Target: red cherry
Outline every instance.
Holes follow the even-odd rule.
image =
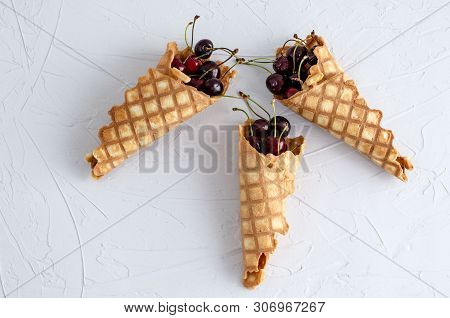
[[[203,39],[199,41],[198,41],[196,45],[194,50],[197,57],[201,57],[203,59],[208,59],[211,55],[213,51],[214,46],[211,40],[207,39]]]
[[[285,87],[285,81],[284,77],[280,74],[275,73],[268,76],[266,80],[266,86],[269,90],[272,93],[276,95],[282,94]]]
[[[261,153],[262,148],[261,146],[262,142],[260,138],[256,136],[248,136],[247,139],[249,142],[249,144],[259,152]]]
[[[303,63],[301,67],[301,79],[304,81],[308,77],[310,69],[313,65],[317,64],[318,60],[313,51],[313,49],[309,50],[306,56],[307,56],[307,58]]]
[[[292,60],[285,56],[279,56],[273,63],[273,69],[274,69],[276,73],[284,75],[286,75],[291,72],[292,72]]]
[[[293,87],[291,87],[287,89],[285,93],[286,98],[289,98],[297,93],[298,91],[300,91]]]
[[[204,82],[204,84],[202,88],[202,91],[211,96],[216,96],[222,94],[224,89],[223,83],[218,79],[216,78],[210,78]]]
[[[171,67],[174,68],[178,69],[179,71],[184,72],[186,68],[185,64],[184,64],[180,58],[176,57],[177,58],[174,58],[171,64]]]
[[[186,62],[185,60],[186,69],[186,73],[189,74],[194,74],[198,72],[201,65],[201,60],[195,59],[195,58],[191,56],[187,58]]]
[[[263,119],[256,119],[251,126],[252,129],[255,136],[260,137],[262,138],[266,136],[268,129],[269,124],[267,120]]]
[[[206,80],[212,78],[220,78],[221,73],[220,69],[217,64],[213,61],[205,61],[199,68],[199,73],[201,74],[202,78]]]
[[[287,52],[287,57],[291,59],[291,61],[295,62],[294,61],[295,59],[296,68],[298,68],[298,66],[303,57],[307,52],[307,48],[301,45],[294,45],[289,48]]]
[[[289,121],[285,117],[281,116],[275,116],[276,118],[272,117],[269,124],[268,135],[273,137],[275,128],[276,130],[276,136],[280,136],[282,132],[284,137],[288,136],[291,129],[291,125]]]
[[[269,136],[266,138],[265,145],[265,153],[268,154],[270,153],[276,156],[283,153],[287,150],[287,143],[286,143],[284,138],[282,137],[277,137]]]
[[[199,90],[201,90],[202,87],[204,83],[204,81],[205,80],[194,77],[191,77],[191,80],[186,84],[192,86]]]
[[[303,80],[300,80],[298,77],[298,73],[296,73],[291,75],[290,75],[288,79],[288,86],[295,88],[298,90],[301,90],[301,86],[303,82]],[[301,78],[302,78],[303,75],[301,74]],[[306,79],[306,77],[304,78],[305,79]]]

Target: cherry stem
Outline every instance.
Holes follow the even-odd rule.
[[[217,50],[222,50],[228,53],[228,54],[232,54],[233,52],[233,51],[227,48],[213,48],[209,49],[209,48],[206,50],[211,51],[213,52]],[[207,53],[205,53],[199,56],[196,56],[196,59],[199,59],[210,54],[208,51]]]
[[[270,58],[260,57],[262,58],[257,58],[246,61],[248,62],[265,63],[273,63],[274,61],[274,60]]]
[[[193,22],[189,22],[186,27],[185,29],[184,38],[186,46],[188,47],[191,52],[192,52],[192,48],[191,47],[188,43],[187,38],[187,33],[189,26],[190,26],[194,23]]]
[[[299,45],[295,45],[293,53],[293,73],[295,72],[295,68],[296,56],[295,58],[296,51]]]
[[[272,72],[268,69],[267,68],[257,64],[252,63],[249,63],[245,65],[255,66],[265,70],[266,71],[271,75],[274,73]]]
[[[254,111],[254,110],[251,106],[248,100],[244,98],[245,99],[243,99],[245,103],[248,108],[253,114],[261,119],[265,119],[264,118]]]
[[[230,67],[229,67],[227,71],[223,74],[222,75],[220,79],[223,79],[227,73],[228,73],[238,64],[240,63],[236,62]]]
[[[296,42],[296,45],[300,45],[304,43],[299,43],[304,40],[298,39],[290,39],[286,41],[285,42],[282,47],[282,49],[284,49],[287,43],[288,44],[290,42]]]
[[[236,63],[239,64],[245,65],[254,66],[261,68],[268,72],[268,73],[272,75],[273,74],[270,70],[265,67],[251,62],[251,60],[246,62],[244,58],[239,58]]]
[[[278,154],[280,151],[280,147],[281,139],[283,135],[283,133],[287,130],[288,126],[287,124],[283,129],[278,139]],[[275,129],[276,131],[276,128]]]
[[[227,97],[229,98],[242,100],[243,99],[246,104],[246,105],[253,114],[261,119],[265,119],[259,115],[259,114],[255,112],[248,102],[249,101],[245,98],[248,98],[248,96],[241,92],[239,92],[240,97],[233,96],[227,95],[223,95],[223,97]]]
[[[300,36],[299,38],[297,34],[294,34],[293,37],[295,40],[302,42],[305,47],[307,45],[306,41],[300,38]]]
[[[223,47],[219,47],[217,48],[207,49],[213,51],[217,50],[221,50],[225,51],[230,54],[232,54],[232,53],[234,50],[233,51],[228,48]]]
[[[263,107],[257,102],[250,97],[251,96],[244,93],[241,91],[239,91],[239,95],[245,100],[248,100],[253,103],[257,106],[264,112],[266,113],[269,119],[270,119],[270,114],[266,111],[264,107]],[[259,117],[262,119],[266,119],[261,116],[257,115]],[[255,113],[256,114],[257,113],[252,110],[254,114]]]
[[[259,64],[273,64],[274,61],[273,60],[269,61],[260,61],[252,59],[252,60],[247,61],[246,63]]]
[[[200,16],[196,15],[194,18],[191,31],[191,49],[192,51],[194,36],[194,31],[196,20],[200,18]]]
[[[224,97],[236,99],[240,99],[242,98],[234,96],[228,95],[222,95],[222,97]]]
[[[248,114],[247,112],[242,109],[235,107],[231,109],[234,111],[239,111],[243,112],[246,116],[249,122],[250,120],[251,122],[251,119]],[[250,135],[253,136],[253,131],[251,123],[249,126],[250,128]]]
[[[289,127],[289,125],[286,125],[283,129],[281,133],[280,138],[282,137],[284,133]]]
[[[206,72],[200,76],[200,80],[201,79],[207,74],[213,70],[220,67],[222,65],[231,59],[234,55],[238,53],[238,49],[234,49],[236,50],[230,51],[230,56],[222,62],[217,65],[214,67],[210,69]]]
[[[247,106],[252,112],[254,114],[260,118],[266,120],[266,119],[254,111],[249,102],[249,101],[256,105],[257,106],[264,112],[266,113],[270,120],[270,114],[257,102],[248,95],[240,91],[239,92],[239,97],[240,95],[247,105]]]
[[[276,114],[275,103],[275,99],[272,99],[272,101],[271,105],[273,109],[273,113],[274,127],[275,127],[274,132],[274,138],[276,138]]]
[[[196,56],[195,59],[200,59],[204,56],[210,55],[208,54],[210,53],[205,53],[199,56]]]
[[[302,65],[307,58],[307,56],[304,56],[299,65],[298,71],[297,74],[299,81],[301,81],[300,78],[301,69]]]

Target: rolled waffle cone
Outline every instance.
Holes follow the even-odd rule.
[[[407,181],[406,170],[412,170],[413,166],[408,158],[400,156],[397,150],[393,145],[394,136],[391,130],[387,130],[381,127],[382,111],[369,108],[365,99],[361,97],[354,82],[347,77],[330,52],[321,37],[311,33],[306,39],[308,49],[315,46],[314,52],[318,60],[317,64],[310,68],[310,74],[303,84],[301,91],[287,99],[277,96],[281,103],[308,120],[320,126],[337,138],[342,140],[365,155],[376,164],[403,181]],[[277,55],[282,54],[288,47],[277,49]]]
[[[221,96],[212,97],[186,84],[191,78],[176,69],[171,68],[172,59],[178,54],[183,58],[189,54],[188,50],[179,52],[176,43],[172,42],[167,45],[166,51],[156,68],[150,68],[147,73],[139,78],[136,86],[125,91],[125,102],[119,106],[113,106],[108,112],[111,118],[111,122],[99,130],[100,145],[84,158],[91,164],[93,178],[99,178],[111,171],[140,148],[148,145],[178,125],[217,101]],[[235,71],[229,71],[222,80],[225,92],[229,85],[231,78],[235,76]],[[220,66],[223,75],[228,69],[225,65]]]
[[[266,263],[271,254],[274,253],[277,243],[275,233],[283,234],[287,233],[289,227],[284,215],[286,198],[294,192],[294,180],[296,172],[304,146],[304,140],[302,136],[292,139],[287,139],[288,147],[293,151],[287,151],[278,156],[261,154],[249,144],[245,137],[246,126],[239,126],[239,162],[240,184],[240,205],[242,245],[244,269],[243,278],[243,285],[248,288],[254,288],[262,282]]]

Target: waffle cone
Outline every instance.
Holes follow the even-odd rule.
[[[311,34],[306,38],[307,48],[315,47],[314,52],[318,60],[317,64],[310,68],[310,74],[303,84],[301,91],[287,99],[277,96],[281,103],[306,119],[318,125],[337,138],[342,140],[365,155],[376,164],[403,181],[407,181],[406,170],[412,170],[413,164],[405,157],[400,156],[397,150],[393,145],[394,136],[391,130],[387,130],[381,127],[382,111],[369,108],[365,99],[361,97],[354,82],[347,77],[330,52],[321,37]],[[288,47],[277,49],[277,55],[283,54]]]
[[[254,288],[262,282],[266,263],[271,254],[274,253],[277,243],[275,233],[283,234],[287,233],[289,227],[284,215],[286,198],[294,192],[294,180],[296,172],[304,146],[304,140],[302,136],[292,139],[287,139],[288,147],[293,151],[287,151],[278,156],[261,154],[249,144],[245,137],[246,126],[239,126],[239,162],[240,184],[240,210],[243,259],[244,266],[243,285],[248,288]]]
[[[167,44],[167,49],[156,68],[150,68],[147,73],[139,78],[136,86],[125,91],[125,102],[119,106],[114,106],[108,111],[112,121],[100,129],[98,134],[101,144],[84,158],[91,166],[93,178],[99,178],[108,173],[141,148],[147,146],[166,133],[194,115],[217,101],[221,96],[212,97],[184,83],[190,81],[189,77],[176,69],[171,68],[172,59],[178,54],[182,59],[189,54],[189,50],[179,52],[176,43],[172,42]],[[235,71],[229,71],[222,80],[225,92],[229,85],[231,78],[235,76]],[[229,67],[220,66],[223,75]]]

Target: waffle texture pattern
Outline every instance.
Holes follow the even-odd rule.
[[[303,84],[301,91],[287,99],[277,96],[281,103],[306,119],[318,125],[337,138],[342,140],[366,156],[376,164],[403,181],[407,181],[406,170],[410,170],[414,167],[407,157],[401,157],[393,144],[394,136],[391,130],[384,129],[380,123],[383,115],[381,111],[369,108],[366,101],[359,93],[354,81],[348,78],[328,49],[321,37],[311,34],[306,39],[308,49],[314,47],[314,52],[318,60],[317,64],[311,67],[309,76]],[[282,54],[288,47],[277,49],[277,55]]]
[[[258,152],[249,144],[244,135],[245,127],[239,126],[239,162],[240,184],[240,209],[242,242],[243,260],[244,266],[243,283],[246,288],[253,288],[261,283],[267,259],[274,252],[277,245],[275,234],[285,234],[289,227],[284,215],[286,199],[294,192],[294,179],[304,146],[304,140],[302,136],[292,139],[286,139],[290,149],[296,149],[292,151],[287,151],[277,157],[271,154],[265,155]]]

